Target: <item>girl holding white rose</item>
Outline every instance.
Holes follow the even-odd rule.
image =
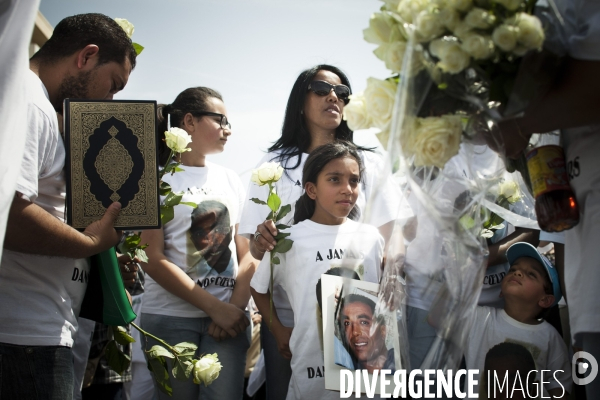
[[[341,116],[351,91],[349,80],[341,70],[331,65],[318,65],[302,72],[294,84],[288,100],[281,136],[271,147],[257,165],[272,161],[279,162],[284,169],[283,176],[274,185],[283,205],[290,204],[293,210],[278,223],[291,225],[295,204],[302,194],[302,169],[309,154],[319,146],[341,140],[352,142],[353,133]],[[407,218],[411,213],[408,207],[399,211],[402,197],[395,185],[388,181],[380,182],[380,173],[383,169],[382,158],[367,149],[359,147],[359,154],[364,170],[360,185],[361,189],[356,204],[359,218],[366,210],[365,206],[376,190],[381,194],[370,203],[371,211],[366,222],[379,228],[384,238],[388,238],[396,218]],[[277,351],[287,348],[294,319],[292,310],[285,291],[279,286],[275,286],[273,292],[274,306],[284,329],[271,333],[265,323],[261,328],[261,340],[265,358],[267,399],[276,400],[285,398],[291,373],[288,354],[282,355]],[[266,198],[268,187],[250,183],[240,223],[240,233],[250,238],[250,250],[255,258],[262,259],[265,252],[273,249],[277,230],[272,220],[264,221],[268,213],[268,208],[248,200],[252,198]]]
[[[245,195],[238,175],[228,169],[206,161],[206,156],[222,152],[231,133],[226,109],[220,94],[209,88],[199,87],[183,90],[171,105],[158,106],[159,133],[167,131],[167,120],[170,115],[171,127],[165,139],[171,147],[179,148],[182,172],[164,175],[163,181],[171,185],[172,191],[182,193],[182,202],[173,208],[173,218],[160,229],[143,231],[142,242],[149,245],[146,250],[149,260],[143,267],[147,275],[141,318],[142,328],[171,343],[191,342],[198,345],[198,354],[216,354],[223,368],[218,378],[208,386],[172,379],[173,398],[186,400],[207,399],[242,399],[246,351],[249,346],[249,320],[244,310],[250,298],[249,283],[254,267],[248,248],[248,239],[238,235],[238,224]],[[167,164],[170,152],[165,143],[161,143],[159,158],[162,165]],[[171,398],[156,390],[155,398]],[[154,344],[149,340],[148,349]]]

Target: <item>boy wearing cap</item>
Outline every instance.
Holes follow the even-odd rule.
[[[532,355],[536,365],[537,374],[532,373],[527,376],[509,376],[505,384],[505,376],[498,374],[496,387],[499,393],[499,386],[508,384],[508,394],[538,397],[542,393],[533,393],[533,388],[527,393],[528,383],[535,381],[541,383],[535,388],[540,391],[539,386],[543,386],[543,396],[563,399],[571,390],[571,369],[565,344],[556,330],[548,323],[540,319],[540,314],[558,302],[562,298],[557,271],[548,260],[539,254],[534,246],[524,242],[520,242],[511,246],[507,251],[506,256],[511,266],[501,285],[501,295],[505,300],[504,308],[478,307],[475,311],[473,326],[469,334],[468,343],[465,354],[467,368],[483,371],[486,356],[489,350],[498,344],[506,342],[518,344],[526,348]],[[491,394],[495,393],[493,371],[489,381]],[[486,392],[489,388],[480,388]]]

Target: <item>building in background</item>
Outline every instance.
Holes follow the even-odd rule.
[[[29,57],[32,57],[40,48],[51,36],[53,31],[53,28],[46,18],[43,15],[40,11],[38,11],[35,19],[35,23],[34,28],[32,33],[31,42],[29,46]]]

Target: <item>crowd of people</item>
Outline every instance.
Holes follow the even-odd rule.
[[[184,89],[171,103],[157,107],[158,133],[177,127],[191,135],[190,151],[176,155],[184,171],[163,177],[175,192],[183,192],[182,203],[174,208],[174,218],[158,229],[142,231],[142,242],[147,243],[147,263],[120,257],[124,282],[133,295],[141,328],[172,344],[188,342],[198,345],[197,355],[217,353],[223,367],[218,378],[208,386],[172,379],[172,399],[241,399],[245,397],[246,356],[252,340],[252,324],[262,320],[260,331],[268,400],[339,398],[339,392],[325,389],[324,373],[312,374],[306,372],[323,366],[323,343],[316,320],[322,306],[315,299],[315,289],[322,275],[336,269],[352,269],[353,278],[378,284],[382,275],[386,253],[395,229],[402,229],[406,256],[402,271],[408,295],[404,313],[411,370],[420,368],[439,332],[436,315],[445,312],[443,278],[429,273],[443,251],[439,231],[418,202],[385,176],[383,158],[373,150],[356,145],[342,114],[352,92],[348,76],[332,65],[318,65],[303,71],[292,85],[280,136],[258,163],[277,161],[285,171],[274,185],[282,203],[291,205],[291,210],[278,224],[290,225],[288,238],[294,242],[290,251],[278,255],[278,263],[271,276],[271,255],[281,230],[267,217],[270,209],[249,199],[267,199],[269,186],[244,186],[235,172],[206,158],[226,150],[227,140],[234,140],[225,102],[218,90],[201,86]],[[73,278],[90,274],[89,257],[116,245],[123,237],[113,226],[121,207],[114,202],[103,217],[80,232],[65,224],[65,150],[59,118],[65,98],[110,99],[124,88],[136,65],[136,52],[126,32],[111,18],[101,14],[84,14],[63,18],[46,44],[30,59],[29,70],[20,74],[25,95],[26,128],[9,133],[24,136],[25,147],[11,198],[0,267],[0,399],[165,399],[171,397],[153,385],[140,355],[156,343],[151,339],[132,343],[132,368],[123,375],[110,374],[102,353],[108,332],[107,326],[77,318],[87,281]],[[562,237],[511,225],[495,236],[490,246],[482,291],[465,344],[462,368],[517,374],[550,369],[550,376],[536,381],[544,394],[566,399],[574,390],[571,373],[571,353],[580,348],[600,360],[600,320],[593,294],[600,277],[592,241],[598,229],[598,164],[593,160],[598,146],[595,105],[599,80],[595,74],[600,54],[599,7],[573,1],[567,14],[573,27],[569,39],[572,51],[562,77],[545,98],[533,104],[521,118],[499,125],[509,156],[521,151],[532,133],[565,128],[567,159],[577,158],[582,173],[571,181],[583,213],[579,225]],[[386,328],[377,322],[375,303],[366,297],[351,294],[339,299],[341,340],[357,369],[395,369],[394,351],[385,345]],[[558,322],[550,318],[564,294],[571,315]],[[536,248],[553,241],[558,269]],[[588,399],[598,398],[599,378],[584,388]],[[161,166],[171,161],[164,140],[158,150]],[[333,263],[322,254],[344,253],[343,262]],[[493,398],[480,383],[479,398]],[[361,223],[368,211],[368,223]]]

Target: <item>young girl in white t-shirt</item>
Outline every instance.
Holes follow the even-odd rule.
[[[172,398],[157,390],[157,398],[190,400],[205,399],[242,399],[246,352],[249,346],[249,320],[244,310],[250,297],[249,286],[252,262],[248,247],[248,239],[238,235],[238,224],[245,196],[239,177],[233,171],[207,161],[205,156],[222,152],[231,133],[226,109],[220,94],[210,88],[199,87],[187,89],[179,94],[172,104],[158,107],[159,133],[166,130],[166,118],[170,115],[171,125],[185,130],[193,139],[188,146],[191,150],[180,155],[181,168],[185,171],[165,175],[163,180],[172,186],[172,192],[183,192],[182,202],[196,202],[197,207],[181,204],[174,207],[174,218],[160,229],[143,231],[142,242],[149,245],[146,252],[150,261],[142,266],[147,275],[141,318],[143,329],[172,344],[190,342],[198,345],[197,354],[217,353],[222,366],[219,378],[207,387],[195,384],[190,380],[184,382],[171,378],[173,393]],[[165,146],[160,149],[160,161],[162,165],[168,162],[169,150]],[[149,339],[148,348],[155,344]]]
[[[302,181],[305,192],[296,203],[294,219],[295,223],[289,230],[292,247],[287,253],[279,254],[280,264],[274,266],[274,285],[281,285],[287,294],[294,314],[294,328],[286,328],[278,319],[276,306],[270,316],[269,286],[270,276],[270,256],[266,253],[251,281],[251,288],[254,299],[263,317],[263,323],[271,324],[270,328],[277,341],[280,352],[291,360],[292,375],[287,394],[287,399],[339,399],[339,393],[325,390],[323,350],[320,346],[315,288],[321,275],[331,268],[353,268],[363,280],[378,283],[383,254],[384,240],[375,227],[355,222],[349,218],[356,212],[355,205],[359,192],[362,169],[361,159],[354,145],[339,141],[316,148],[307,159],[303,169]]]

